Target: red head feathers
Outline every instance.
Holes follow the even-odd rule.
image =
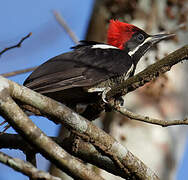
[[[140,31],[140,29],[133,25],[127,23],[121,22],[117,20],[110,20],[109,29],[108,27],[107,43],[110,45],[112,45],[121,49],[125,48],[123,47],[126,41],[127,42],[129,40],[136,31]]]

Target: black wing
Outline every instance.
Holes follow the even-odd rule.
[[[43,93],[48,93],[60,91],[76,87],[90,87],[95,85],[110,78],[121,75],[129,70],[132,64],[131,58],[127,54],[121,50],[117,49],[110,49],[92,48],[91,44],[87,45],[84,45],[77,47],[72,51],[58,56],[51,59],[41,65],[28,77],[24,83],[24,85],[38,92]]]

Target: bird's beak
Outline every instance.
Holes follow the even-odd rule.
[[[152,44],[155,44],[161,41],[162,40],[168,39],[175,36],[175,34],[156,34],[158,35],[153,35],[149,37],[151,38],[150,41]]]

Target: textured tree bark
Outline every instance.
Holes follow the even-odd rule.
[[[19,85],[2,77],[0,79],[0,89],[2,93],[7,89],[10,94],[13,98],[17,99],[38,109],[42,112],[50,117],[56,117],[59,123],[62,123],[78,136],[87,141],[91,143],[98,149],[115,162],[117,166],[123,170],[125,174],[131,177],[135,177],[137,179],[158,179],[155,173],[154,173],[141,161],[137,158],[123,146],[113,138],[84,118],[77,114],[67,107],[62,104],[44,96],[33,91],[25,87]],[[52,141],[48,142],[48,138],[43,134],[39,139],[34,137],[41,132],[38,128],[36,132],[35,131],[36,127],[34,127],[34,124],[19,110],[18,114],[13,111],[17,109],[14,102],[8,97],[8,99],[12,102],[7,104],[6,94],[1,94],[1,110],[7,114],[9,119],[7,119],[10,124],[22,135],[26,136],[30,134],[32,136],[28,136],[29,140],[36,145],[40,146],[42,148],[42,152],[47,152],[49,149],[45,147],[48,144],[53,144],[53,148],[52,153],[56,146]],[[85,172],[84,167],[78,175],[82,176]],[[92,178],[95,174],[91,175],[91,171],[88,171],[88,178],[90,173]],[[60,161],[59,157],[54,155],[56,160]],[[65,156],[65,163],[67,161],[66,154]],[[48,157],[54,153],[46,155]],[[45,137],[44,141],[40,138]],[[70,171],[75,170],[73,169],[69,169]],[[32,142],[33,138],[35,142]],[[10,104],[12,105],[9,107]],[[25,119],[25,121],[22,120]]]

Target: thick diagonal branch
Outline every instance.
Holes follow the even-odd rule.
[[[185,59],[188,59],[188,45],[185,45],[185,46],[173,52],[167,56],[153,64],[147,67],[146,69],[132,77],[123,82],[117,86],[113,87],[107,94],[107,98],[109,101],[113,97],[118,94],[124,95],[132,91],[133,91],[154,79],[158,77],[159,75],[164,73],[170,70],[172,66],[180,62]]]
[[[90,142],[102,152],[107,155],[116,162],[116,164],[126,172],[127,169],[132,174],[138,179],[143,179],[145,180],[150,179],[157,180],[158,178],[148,167],[123,146],[113,138],[84,118],[74,112],[70,109],[64,105],[33,91],[25,87],[19,85],[7,79],[0,77],[0,84],[2,84],[1,89],[3,85],[8,85],[9,91],[12,97],[32,106],[38,109],[45,114],[53,118],[58,118],[59,123],[63,123],[73,132],[84,139]]]
[[[91,143],[83,141],[81,138],[77,139],[76,148],[73,148],[74,145],[76,140],[71,136],[64,138],[60,137],[49,137],[52,139],[62,147],[68,152],[79,158],[83,160],[107,171],[109,171],[108,172],[126,179],[127,177],[123,171],[117,167],[115,163],[109,158],[108,157],[101,154]],[[36,149],[30,145],[18,134],[9,134],[5,133],[0,136],[0,148],[18,149],[25,152],[29,152],[38,153]]]
[[[28,117],[19,107],[13,100],[10,96],[8,92],[11,92],[11,88],[14,89],[14,87],[6,81],[1,81],[0,84],[0,112],[1,114],[16,131],[24,138],[29,142],[35,146],[39,151],[42,154],[48,159],[49,159],[61,169],[68,173],[71,176],[76,178],[77,179],[81,179],[85,180],[88,179],[92,180],[94,179],[100,180],[104,179],[93,172],[93,171],[89,169],[82,163],[75,158],[73,157],[65,151],[57,144],[43,133]]]

